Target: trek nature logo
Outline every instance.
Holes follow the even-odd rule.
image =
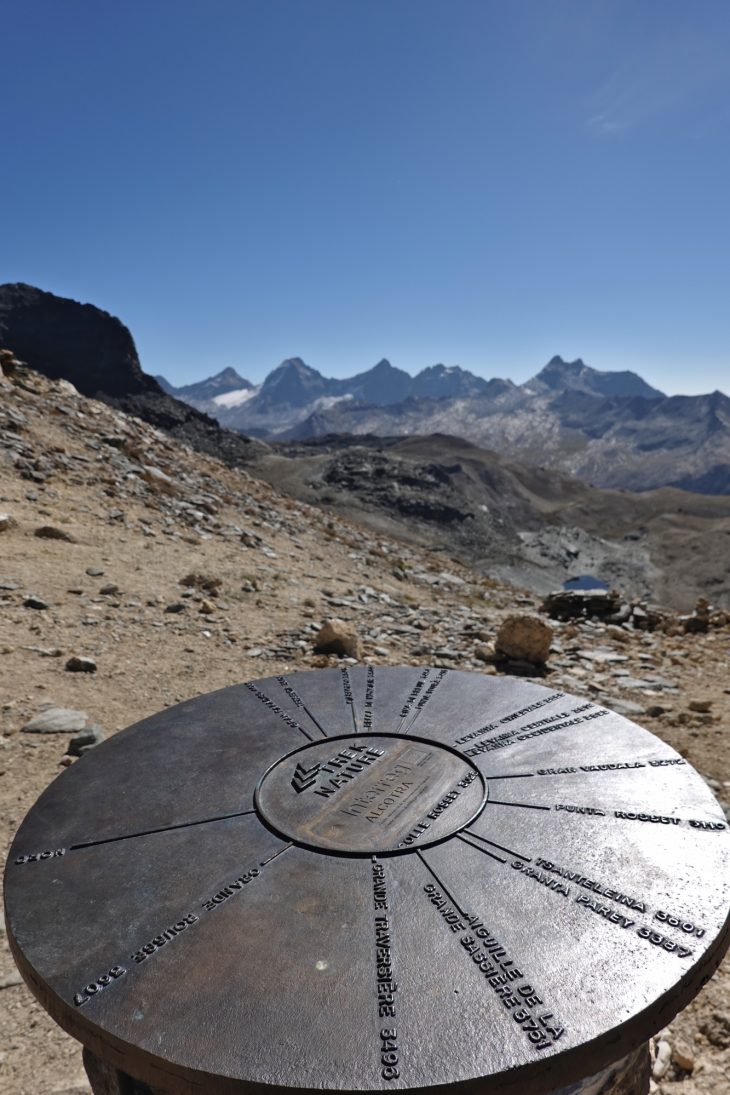
[[[301,762],[296,765],[291,782],[291,786],[297,794],[313,789],[314,793],[322,797],[329,797],[355,778],[375,761],[384,755],[385,749],[354,743],[341,750],[323,764],[308,766]]]

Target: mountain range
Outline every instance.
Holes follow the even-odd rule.
[[[582,363],[553,358],[527,385],[477,378],[459,369],[434,366],[413,378],[385,362],[353,378],[328,380],[296,359],[284,363],[256,388],[231,369],[182,390],[143,372],[131,333],[118,319],[99,309],[25,285],[0,285],[0,345],[51,379],[69,381],[82,393],[144,420],[194,449],[212,454],[299,499],[349,516],[364,526],[459,557],[482,571],[543,592],[579,575],[590,575],[686,610],[700,594],[730,608],[730,492],[727,488],[729,422],[726,396],[667,397],[631,373],[601,373]],[[292,440],[251,440],[179,399],[179,394],[219,408],[221,400],[282,422],[287,414],[299,420]],[[635,476],[638,468],[670,483],[694,475],[705,493],[666,489],[629,493],[620,479]],[[620,489],[602,490],[554,468],[576,456],[595,460],[596,479],[614,477]],[[312,421],[330,422],[338,414],[358,428],[332,436],[317,437]],[[474,427],[490,435],[492,450],[462,439]],[[448,423],[448,429],[409,437],[428,421]],[[390,439],[362,433],[369,422],[394,434]],[[533,460],[513,460],[509,448],[532,452]],[[437,396],[413,394],[434,389],[463,393]],[[601,445],[610,458],[601,464]]]
[[[0,341],[49,377],[69,379],[83,394],[103,399],[202,450],[218,454],[230,464],[250,463],[266,450],[259,439],[272,442],[314,439],[333,435],[393,437],[443,435],[460,437],[513,461],[571,474],[600,487],[643,491],[668,486],[710,494],[730,494],[730,399],[720,391],[698,396],[667,396],[632,372],[600,372],[579,360],[568,362],[557,356],[524,385],[497,378],[486,380],[458,367],[430,366],[413,377],[383,360],[370,369],[348,378],[327,378],[298,358],[287,359],[256,386],[229,368],[197,383],[178,388],[143,371],[131,333],[119,320],[91,304],[81,304],[24,284],[0,284]]]
[[[367,371],[346,379],[327,378],[297,357],[285,360],[256,387],[230,368],[204,381],[178,389],[158,377],[164,389],[217,419],[221,425],[272,441],[302,440],[332,435],[372,435],[384,437],[441,434],[458,436],[522,462],[550,467],[604,487],[642,490],[670,486],[707,493],[730,493],[730,399],[721,392],[695,396],[668,396],[631,371],[601,372],[579,360],[567,361],[557,356],[522,386],[501,378],[486,380],[458,367],[430,366],[413,377],[383,360]]]

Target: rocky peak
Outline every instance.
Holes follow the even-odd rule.
[[[262,404],[270,405],[277,404],[302,405],[326,393],[328,385],[324,377],[316,370],[305,364],[301,358],[296,357],[285,360],[268,375],[262,386],[259,398]]]
[[[212,400],[219,396],[235,391],[245,391],[253,388],[251,382],[240,376],[234,368],[228,367],[216,374],[203,380],[178,387],[174,387],[162,377],[156,377],[162,388],[170,394],[196,405],[201,409],[200,404]]]
[[[119,319],[91,304],[83,304],[22,283],[0,285],[0,343],[12,346],[18,356],[51,379],[67,379],[83,394],[93,397],[104,395],[115,397],[163,392],[156,380],[143,372],[131,333]]]
[[[240,376],[233,367],[227,367],[208,379],[208,383],[215,386],[219,391],[232,390],[240,388],[248,388],[252,387],[251,382]]]
[[[341,393],[351,395],[362,402],[384,406],[399,403],[408,397],[411,393],[413,381],[409,374],[393,366],[387,359],[383,358],[372,368],[351,378],[339,382],[338,389]]]
[[[455,398],[486,393],[490,383],[457,365],[453,366],[446,366],[441,363],[422,369],[413,380],[413,394],[418,397],[435,398]]]
[[[606,397],[641,397],[651,399],[665,399],[664,393],[650,386],[637,374],[627,370],[611,372],[597,370],[587,365],[579,358],[572,361],[565,361],[560,355],[554,355],[540,372],[525,385],[526,390],[541,392],[578,390]]]

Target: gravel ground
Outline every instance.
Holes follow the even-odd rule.
[[[258,676],[337,663],[313,651],[313,637],[325,617],[345,619],[361,638],[361,657],[374,664],[436,664],[493,673],[489,646],[506,615],[537,611],[533,596],[476,575],[443,555],[421,551],[286,498],[242,472],[229,469],[102,405],[78,397],[68,385],[26,375],[0,389],[0,825],[4,850],[39,793],[62,770],[72,733],[28,734],[21,728],[48,703],[82,711],[108,735],[174,702]],[[549,683],[628,712],[674,747],[708,779],[721,800],[730,800],[727,727],[730,714],[727,669],[730,627],[687,635],[635,632],[589,623],[555,625]],[[79,1047],[52,1022],[18,978],[3,934],[0,946],[0,1088],[9,1095],[87,1092]],[[670,1062],[656,1090],[673,1095],[724,1095],[730,1091],[730,985],[727,962],[662,1037],[672,1049],[659,1053]],[[65,667],[69,657],[93,658],[96,672],[68,672]]]

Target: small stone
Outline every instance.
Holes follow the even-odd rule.
[[[174,483],[170,476],[163,472],[158,468],[152,465],[143,465],[143,478],[150,483],[161,487],[170,488],[174,487]]]
[[[102,568],[95,566],[91,566],[86,569],[85,573],[91,577],[99,577],[104,575],[104,571]]]
[[[199,607],[199,612],[205,615],[209,615],[214,613],[216,609],[214,604],[210,600],[204,599],[201,603]]]
[[[700,700],[694,699],[688,703],[688,709],[693,712],[700,713],[708,713],[712,706],[712,701],[705,699]]]
[[[76,672],[93,673],[97,671],[97,664],[93,658],[82,656],[72,656],[66,662],[65,669],[70,672]]]
[[[474,649],[474,657],[483,662],[488,664],[494,662],[495,658],[495,652],[493,646],[490,644],[477,644]]]
[[[685,633],[692,634],[706,633],[709,629],[709,620],[707,616],[689,615],[691,616],[679,616],[679,622]]]
[[[167,614],[178,614],[185,611],[187,606],[184,602],[176,602],[167,605],[164,611]]]
[[[39,610],[46,610],[49,608],[49,604],[39,597],[30,594],[23,602],[24,607]]]
[[[67,767],[71,766],[74,762],[75,758],[67,754],[59,759],[59,765],[63,767]]]
[[[529,661],[524,659],[508,658],[500,658],[495,664],[501,672],[507,673],[511,675],[528,677],[543,676],[546,671],[544,663]]]
[[[606,700],[606,707],[620,714],[627,716],[641,716],[645,714],[646,710],[643,706],[632,701],[621,698]]]
[[[553,635],[552,628],[538,617],[515,615],[505,619],[499,629],[496,639],[495,646],[497,653],[508,658],[540,665],[546,663]]]
[[[18,985],[22,984],[22,979],[19,973],[15,972],[12,972],[0,978],[0,990],[2,990]]]
[[[47,648],[36,646],[27,646],[22,648],[30,652],[35,653],[42,657],[56,658],[61,656],[63,652],[60,648],[54,647]]]
[[[652,1069],[652,1077],[656,1080],[661,1080],[665,1075],[669,1068],[672,1057],[672,1049],[670,1043],[664,1040],[660,1040],[657,1045],[656,1050],[656,1057]]]
[[[88,749],[94,747],[104,740],[104,734],[102,728],[96,724],[85,729],[71,739],[66,753],[70,756],[79,756]]]
[[[193,572],[179,580],[179,584],[185,587],[190,588],[198,589],[205,592],[212,597],[216,597],[222,585],[222,579]]]
[[[0,512],[0,532],[7,531],[16,525],[16,522],[10,514],[4,512]]]
[[[353,626],[337,618],[332,618],[325,621],[323,625],[314,638],[314,652],[322,654],[332,654],[360,659],[362,652],[360,640]]]
[[[23,728],[23,732],[38,733],[61,733],[78,732],[85,728],[88,720],[88,715],[83,711],[50,706],[37,713]]]
[[[47,525],[41,526],[34,531],[34,536],[38,538],[64,541],[71,543],[76,543],[76,539],[69,533],[54,526]]]
[[[682,1041],[678,1041],[672,1047],[672,1062],[680,1069],[687,1072],[693,1072],[695,1065],[695,1058],[687,1044]]]
[[[108,596],[119,594],[120,590],[116,584],[111,583],[103,586],[99,591],[100,595]]]

